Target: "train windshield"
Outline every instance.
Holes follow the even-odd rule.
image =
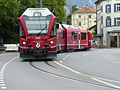
[[[51,16],[33,16],[27,17],[29,16],[24,16],[24,18],[27,30],[28,30],[28,35],[34,36],[38,36],[45,35],[48,33],[49,23],[50,25]]]

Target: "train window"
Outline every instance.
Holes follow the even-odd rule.
[[[53,37],[57,35],[57,27],[56,20],[52,30],[51,37]]]
[[[81,40],[86,40],[87,39],[86,34],[87,33],[81,33]]]
[[[49,16],[31,16],[27,17],[29,16],[24,16],[24,18],[27,30],[28,30],[28,35],[37,36],[46,35],[48,33],[48,29],[50,24],[51,17]]]
[[[73,32],[72,32],[72,40],[76,40],[77,38],[77,33]]]
[[[23,29],[21,24],[19,22],[19,36],[21,37],[25,37]]]

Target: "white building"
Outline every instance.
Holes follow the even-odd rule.
[[[96,25],[96,9],[92,8],[85,6],[87,7],[84,7],[74,12],[72,15],[71,21],[73,26],[80,26],[84,29],[88,29],[93,26]]]
[[[97,11],[96,14],[97,12],[97,32],[98,36],[97,34],[98,38],[98,47],[120,47],[120,0],[98,0],[95,2]]]

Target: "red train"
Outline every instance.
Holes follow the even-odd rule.
[[[20,57],[24,59],[52,59],[56,58],[57,52],[58,51],[64,51],[80,49],[88,49],[92,47],[91,45],[92,35],[90,31],[84,30],[68,25],[59,25],[57,22],[57,18],[46,8],[29,8],[18,18],[19,24],[19,38],[20,44],[19,48],[20,52]]]

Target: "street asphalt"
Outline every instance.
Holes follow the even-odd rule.
[[[19,52],[7,52],[0,54],[0,90],[120,90],[120,49],[118,48],[113,48],[111,49],[92,49],[88,51],[81,51],[65,53],[60,53],[57,55],[57,59],[56,61],[48,60],[50,61],[36,60],[23,60],[19,58]]]

